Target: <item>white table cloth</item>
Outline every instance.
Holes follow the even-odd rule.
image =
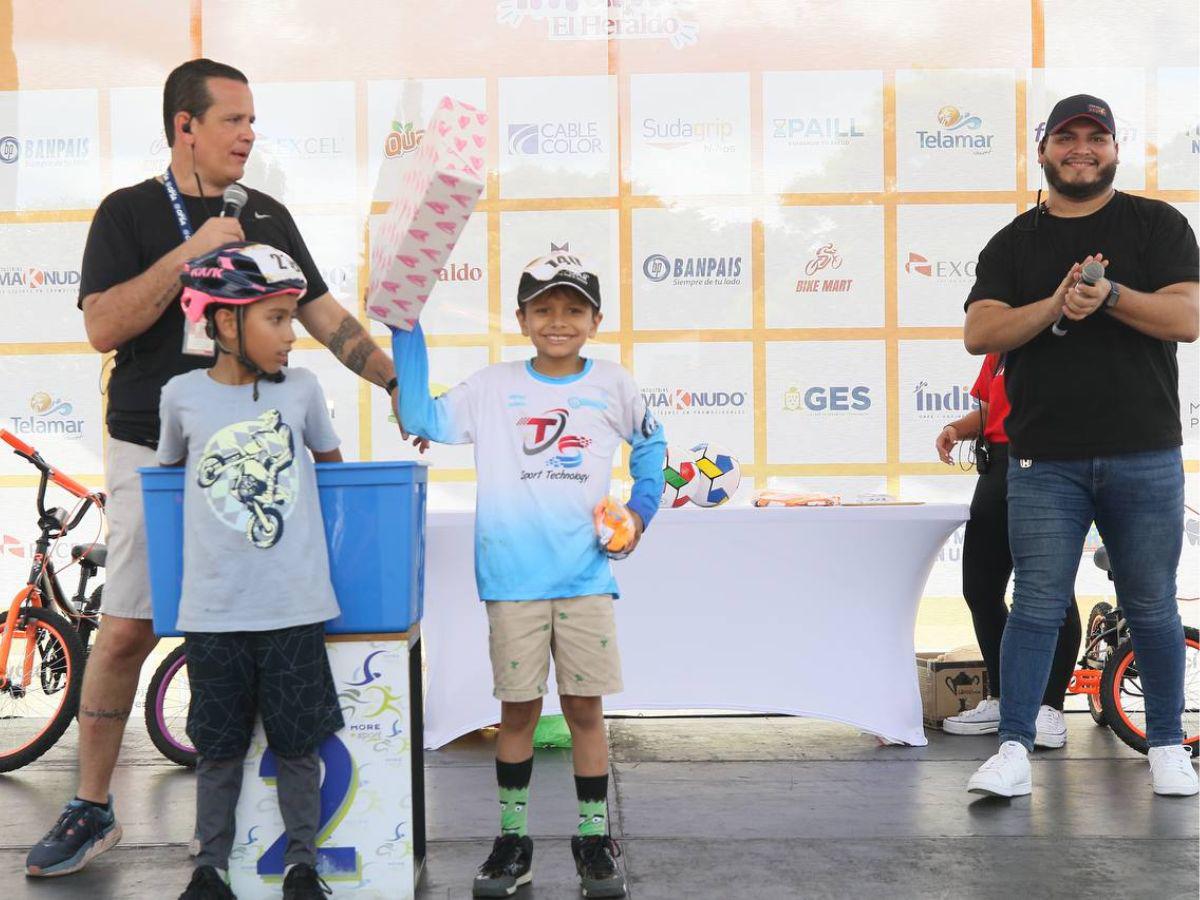
[[[965,504],[810,508],[687,508],[660,511],[635,554],[613,565],[622,593],[615,606],[625,692],[605,698],[605,710],[714,709],[802,715],[844,722],[891,741],[926,745],[914,659],[914,625],[923,588],[940,546],[970,515]],[[465,733],[498,720],[500,704],[492,697],[486,613],[478,599],[473,574],[473,512],[447,512],[428,515],[424,621],[422,627],[427,656],[426,747],[437,748]],[[543,713],[559,712],[552,673]]]

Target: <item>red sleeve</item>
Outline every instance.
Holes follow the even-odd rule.
[[[984,403],[989,403],[990,387],[998,360],[996,354],[990,353],[986,355],[976,380],[970,391],[970,395]]]

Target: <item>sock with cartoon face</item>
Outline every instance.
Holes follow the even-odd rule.
[[[582,837],[593,836],[602,836],[607,834],[607,798],[608,774],[600,776],[575,776],[575,781],[579,806],[579,814],[578,835]]]
[[[496,759],[496,772],[499,789],[499,800],[501,808],[501,834],[523,836],[528,835],[527,814],[533,760],[533,756],[522,762],[512,764]]]

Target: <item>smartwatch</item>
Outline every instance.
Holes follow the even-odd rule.
[[[1113,307],[1118,303],[1120,295],[1120,284],[1110,280],[1110,290],[1103,303],[1104,309],[1109,309]]]

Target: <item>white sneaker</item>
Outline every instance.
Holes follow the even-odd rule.
[[[950,734],[963,735],[974,735],[993,734],[998,731],[1000,719],[1000,705],[999,700],[987,698],[983,700],[974,708],[943,720],[942,727],[943,731]]]
[[[1167,796],[1192,796],[1198,794],[1198,777],[1191,761],[1191,752],[1187,747],[1177,746],[1154,747],[1149,749],[1148,758],[1152,776],[1153,790],[1155,794]]]
[[[1062,712],[1046,705],[1041,705],[1036,720],[1036,735],[1034,741],[1035,748],[1058,749],[1065,745],[1067,738],[1067,730],[1065,718]]]
[[[1027,750],[1019,742],[1007,741],[1000,745],[999,752],[986,761],[970,778],[967,788],[967,792],[1004,797],[1011,797],[1031,794],[1031,780],[1030,767]]]

